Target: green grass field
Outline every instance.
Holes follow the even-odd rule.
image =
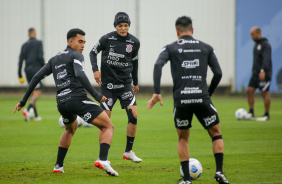
[[[95,126],[90,128],[80,127],[77,131],[65,160],[65,174],[52,173],[56,158],[59,140],[64,129],[59,127],[58,122],[59,115],[54,97],[42,96],[38,102],[39,113],[44,120],[40,122],[25,122],[20,111],[13,115],[14,107],[21,97],[0,95],[0,184],[15,183],[62,183],[75,184],[102,183],[123,184],[127,183],[134,184],[176,184],[180,176],[179,169],[180,165],[177,150],[177,136],[173,121],[173,101],[168,97],[164,98],[164,106],[157,105],[151,110],[146,110],[146,103],[151,96],[137,95],[138,111],[138,130],[133,149],[138,157],[142,158],[143,162],[139,164],[121,159],[125,148],[127,119],[125,111],[120,109],[119,101],[116,105],[112,114],[112,121],[115,126],[115,130],[108,158],[111,162],[112,167],[119,173],[120,177],[109,177],[105,172],[94,167],[94,163],[99,153],[98,130]],[[282,183],[282,97],[276,97],[272,99],[271,110],[271,120],[266,122],[248,121],[237,121],[234,116],[235,110],[241,107],[247,109],[247,102],[245,97],[217,97],[213,97],[213,102],[219,113],[225,146],[224,164],[223,168],[228,180],[232,184],[267,184]],[[207,133],[194,117],[189,146],[191,157],[199,159],[203,166],[203,172],[201,177],[192,184],[209,184],[216,183],[213,179],[215,171],[215,162],[212,152],[211,141]],[[263,102],[259,95],[256,99],[255,110],[257,116],[261,116],[263,112]]]

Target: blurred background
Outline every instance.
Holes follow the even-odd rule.
[[[273,74],[270,89],[270,93],[282,93],[282,0],[276,0],[161,0],[79,0],[0,0],[0,39],[2,43],[0,47],[0,92],[15,91],[27,86],[27,82],[20,85],[17,72],[20,50],[23,43],[28,40],[28,30],[31,26],[37,30],[37,39],[43,41],[45,62],[67,47],[66,33],[72,28],[82,28],[86,33],[86,43],[84,53],[86,73],[94,87],[97,85],[94,80],[89,57],[89,53],[100,37],[107,33],[115,30],[113,25],[114,17],[117,12],[123,11],[128,13],[132,23],[129,32],[139,38],[141,45],[139,53],[139,79],[140,93],[143,88],[151,89],[153,85],[153,70],[154,64],[163,46],[176,40],[175,22],[177,18],[183,15],[191,16],[193,21],[194,33],[193,37],[212,45],[222,68],[223,76],[218,91],[222,90],[228,93],[244,93],[250,79],[252,66],[252,51],[254,43],[250,37],[250,29],[254,26],[259,26],[262,31],[262,35],[268,39],[272,47]],[[166,87],[172,87],[172,82],[169,63],[163,68],[162,85]],[[46,88],[56,88],[51,74],[42,81]],[[208,83],[213,73],[208,70]],[[100,54],[98,63],[100,67]]]

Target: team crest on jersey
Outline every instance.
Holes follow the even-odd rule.
[[[132,53],[132,49],[133,45],[129,44],[127,45],[126,46],[126,52],[130,53],[131,51]]]

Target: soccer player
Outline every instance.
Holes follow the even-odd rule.
[[[175,24],[178,40],[165,46],[162,50],[155,64],[153,77],[154,81],[154,93],[150,101],[147,102],[147,109],[151,109],[159,100],[161,105],[163,105],[160,90],[160,81],[162,72],[162,68],[170,59],[171,72],[173,80],[174,118],[175,125],[178,135],[178,152],[184,175],[183,180],[178,182],[180,184],[189,184],[191,183],[189,171],[189,156],[188,141],[192,124],[192,118],[194,113],[201,124],[208,132],[212,140],[213,151],[216,163],[216,172],[214,178],[216,181],[222,184],[229,184],[222,170],[223,162],[223,148],[224,148],[222,135],[219,123],[219,118],[216,109],[213,105],[210,97],[220,82],[222,75],[221,69],[212,47],[204,42],[197,40],[192,37],[193,33],[192,21],[190,17],[182,16],[177,19]],[[208,65],[214,74],[209,88],[207,86],[206,81]]]
[[[271,47],[267,39],[262,37],[261,31],[259,27],[253,27],[250,32],[251,37],[255,43],[253,50],[253,62],[252,75],[248,85],[247,91],[247,95],[249,108],[249,112],[247,116],[247,119],[254,120],[255,118],[254,107],[255,98],[254,94],[256,89],[259,88],[263,97],[265,110],[264,116],[256,119],[258,121],[263,121],[270,120],[269,112],[270,108],[270,102],[271,104],[270,98],[269,91],[272,74]]]
[[[66,128],[61,137],[58,150],[57,160],[53,172],[64,173],[63,162],[71,143],[73,135],[74,135],[78,126],[77,115],[81,117],[83,120],[96,126],[100,129],[100,133],[99,137],[100,143],[100,152],[99,157],[95,163],[95,166],[106,171],[106,173],[112,176],[118,176],[118,174],[110,165],[110,163],[107,159],[108,153],[112,139],[114,127],[110,119],[100,106],[87,97],[86,89],[90,93],[93,98],[99,102],[103,102],[107,99],[100,94],[93,88],[84,72],[84,58],[82,54],[85,43],[85,32],[80,29],[71,29],[67,34],[68,45],[66,49],[50,59],[35,75],[32,79],[22,100],[15,107],[14,112],[19,111],[25,105],[28,98],[39,81],[53,72],[53,75],[57,90],[57,95],[56,97],[58,110],[62,116]]]
[[[110,118],[111,116],[111,111],[118,98],[122,108],[125,109],[128,117],[127,134],[127,142],[123,158],[127,160],[130,160],[136,163],[140,163],[143,159],[138,158],[132,150],[133,145],[137,129],[137,107],[135,95],[139,90],[138,83],[138,52],[140,45],[139,40],[128,32],[131,23],[128,15],[124,12],[119,12],[115,15],[114,24],[116,30],[101,37],[98,43],[93,48],[90,53],[90,60],[92,65],[92,69],[94,73],[94,77],[99,86],[101,86],[101,93],[107,97],[107,100],[100,105],[105,111]],[[101,61],[101,74],[98,68],[97,61],[97,54],[102,50]],[[130,87],[133,80],[133,89]]]
[[[22,75],[22,66],[24,59],[25,61],[25,72],[28,83],[30,83],[31,80],[34,75],[44,66],[43,49],[42,42],[36,39],[36,31],[34,28],[30,28],[28,31],[29,40],[22,45],[21,52],[19,57],[18,70],[18,75],[20,83],[24,83],[24,79]],[[41,121],[41,117],[38,114],[37,108],[36,106],[36,102],[39,97],[41,93],[42,84],[41,81],[40,81],[31,95],[29,107],[23,111],[23,116],[24,114],[25,121],[29,121],[33,116],[33,112],[31,111],[34,111],[34,120],[37,121]]]

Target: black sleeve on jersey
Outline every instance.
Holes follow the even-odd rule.
[[[139,60],[138,56],[138,52],[140,47],[140,43],[139,40],[136,44],[136,48],[135,48],[133,53],[132,56],[132,61],[133,67],[132,74],[133,84],[134,86],[138,85],[138,58]]]
[[[20,102],[22,107],[23,106],[27,103],[26,102],[30,96],[37,84],[46,76],[50,75],[52,72],[51,61],[50,61],[45,65],[34,75],[32,79],[22,100]]]
[[[166,64],[169,59],[169,54],[167,50],[167,47],[164,47],[157,60],[154,66],[153,78],[154,82],[154,93],[156,94],[160,94],[160,85],[162,73],[162,67]]]
[[[75,63],[74,61],[73,66],[75,74],[76,77],[81,84],[91,95],[96,101],[100,102],[103,96],[96,91],[91,85],[87,77],[84,72],[83,68],[83,64],[79,60],[75,60]]]
[[[39,41],[38,56],[38,61],[40,62],[41,66],[44,66],[44,56],[43,58],[44,53],[43,50],[43,46],[42,41]]]
[[[25,58],[24,45],[23,45],[21,49],[20,56],[19,56],[18,71],[18,77],[21,78],[22,78],[22,67],[23,61]]]
[[[210,54],[208,64],[210,67],[213,73],[214,74],[209,87],[208,91],[210,95],[211,96],[212,96],[222,77],[222,72],[216,56],[213,51]]]
[[[92,71],[94,72],[99,71],[99,69],[97,63],[97,56],[99,52],[103,49],[103,45],[105,41],[104,37],[100,38],[99,42],[96,43],[92,49],[89,54],[90,58],[90,60],[92,67]]]
[[[268,44],[264,44],[264,47],[262,55],[263,56],[262,63],[262,68],[260,68],[265,70],[263,71],[269,71],[273,70],[271,68],[271,46]]]

